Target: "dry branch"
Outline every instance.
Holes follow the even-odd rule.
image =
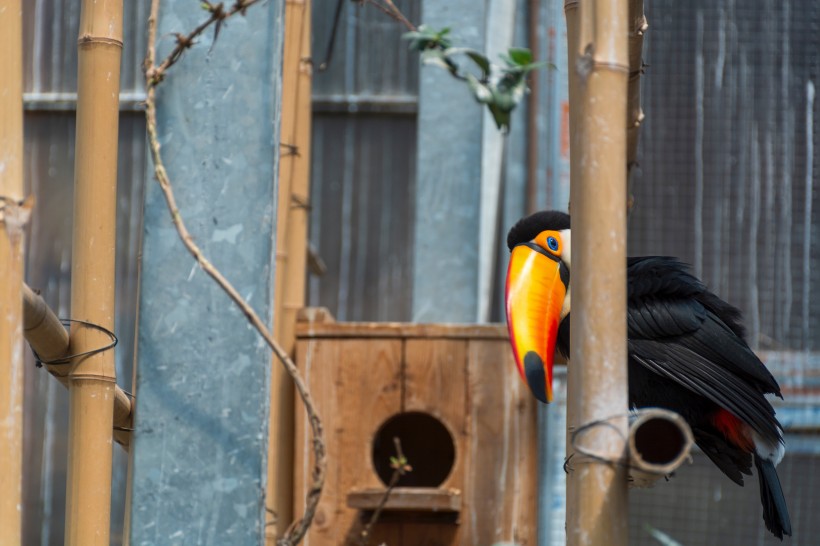
[[[359,4],[368,4],[373,6],[403,25],[410,31],[416,31],[417,27],[409,21],[405,15],[397,7],[392,0],[359,0]]]
[[[147,93],[146,102],[146,118],[150,152],[154,165],[154,172],[164,196],[174,225],[183,244],[199,265],[220,287],[240,309],[282,363],[292,379],[305,407],[312,428],[314,457],[313,482],[308,488],[304,517],[293,525],[279,543],[283,546],[291,546],[299,543],[311,524],[321,495],[326,468],[326,455],[321,421],[317,413],[307,385],[293,362],[279,345],[256,312],[241,296],[233,286],[205,256],[193,239],[184,222],[176,202],[170,179],[163,163],[157,128],[156,105],[156,87],[162,80],[168,68],[178,61],[183,51],[192,46],[194,39],[211,26],[216,25],[216,32],[225,20],[238,13],[244,15],[246,9],[260,0],[238,0],[228,11],[224,11],[223,4],[209,5],[210,17],[187,35],[177,35],[177,44],[170,54],[160,64],[156,66],[156,30],[159,7],[159,0],[152,0],[148,24],[148,46],[145,68]]]
[[[644,11],[644,0],[629,0],[629,11],[628,15],[629,31],[628,55],[629,59],[629,75],[627,95],[627,178],[628,182],[627,213],[631,212],[634,201],[632,193],[632,176],[637,164],[637,153],[639,132],[644,116],[641,106],[640,79],[644,71],[644,66],[642,54],[643,48],[643,38],[648,26]]]

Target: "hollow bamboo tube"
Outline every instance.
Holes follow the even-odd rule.
[[[69,334],[60,321],[41,296],[35,293],[31,288],[24,284],[22,289],[23,295],[23,326],[25,339],[40,358],[44,361],[58,360],[68,354],[69,340]],[[116,385],[115,393],[113,425],[114,429],[114,439],[127,450],[130,443],[130,430],[132,423],[132,400],[120,387]],[[45,364],[45,368],[65,387],[69,387],[68,366],[56,364]]]
[[[579,79],[578,93],[569,100],[580,100],[583,115],[577,120],[581,138],[576,140],[579,171],[572,190],[573,224],[572,330],[568,405],[573,407],[576,426],[585,427],[584,435],[573,434],[574,457],[571,462],[575,490],[567,507],[567,538],[570,545],[598,545],[625,546],[628,542],[627,480],[625,465],[611,464],[605,461],[626,462],[627,450],[626,243],[626,168],[626,100],[628,73],[626,0],[587,0],[579,3],[579,41],[568,45],[577,50],[578,58],[569,71],[577,71]]]
[[[22,0],[0,0],[0,75],[0,147],[0,254],[0,389],[0,493],[0,544],[22,544],[22,471],[23,449],[22,434],[23,412],[23,351],[21,287],[24,273],[24,225],[28,210],[22,203],[24,192],[23,168],[22,27]]]
[[[280,158],[279,175],[276,284],[274,300],[275,312],[274,320],[275,334],[286,353],[294,354],[296,313],[304,306],[306,273],[311,123],[311,85],[310,44],[311,0],[289,0],[286,4],[286,20],[283,66],[281,141],[284,145]],[[266,529],[266,545],[275,546],[277,538],[284,535],[293,517],[293,413],[294,403],[293,384],[277,358],[272,362],[267,499],[269,519]]]
[[[629,487],[650,488],[661,478],[668,476],[690,458],[690,452],[694,441],[691,429],[681,415],[665,409],[657,408],[647,408],[630,417],[629,434]]]
[[[78,94],[76,132],[74,216],[71,305],[72,318],[90,322],[110,330],[114,327],[115,283],[115,230],[119,87],[122,44],[122,0],[83,0],[78,43]],[[69,375],[69,422],[66,533],[65,544],[73,546],[109,545],[112,456],[112,432],[116,375],[113,349],[74,360]],[[69,351],[76,355],[108,344],[108,337],[95,330],[73,322],[71,329]]]

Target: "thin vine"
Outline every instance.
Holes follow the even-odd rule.
[[[293,380],[307,413],[313,437],[314,464],[311,483],[306,493],[305,510],[304,516],[292,525],[285,535],[277,541],[280,546],[294,546],[301,541],[311,524],[322,492],[326,470],[326,455],[322,423],[317,413],[308,387],[296,366],[274,338],[259,316],[215,266],[207,259],[188,231],[177,204],[170,179],[163,162],[157,127],[156,102],[156,88],[163,80],[168,69],[181,59],[183,52],[194,45],[196,38],[213,26],[216,38],[224,21],[237,14],[244,15],[247,9],[262,0],[236,0],[229,9],[222,3],[201,2],[202,7],[209,13],[209,17],[188,34],[176,34],[176,44],[170,53],[157,65],[156,42],[157,22],[160,0],[152,0],[148,24],[148,48],[144,66],[146,86],[146,120],[150,151],[154,166],[154,173],[162,191],[174,225],[183,244],[206,274],[210,276],[241,310],[251,324],[266,342]]]

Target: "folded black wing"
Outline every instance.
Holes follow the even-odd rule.
[[[707,291],[701,282],[687,272],[684,265],[671,258],[647,257],[630,260],[628,270],[628,339],[630,356],[648,370],[667,378],[723,407],[750,425],[757,433],[771,441],[782,438],[772,408],[765,398],[764,393],[780,394],[777,382],[743,340],[738,311]]]

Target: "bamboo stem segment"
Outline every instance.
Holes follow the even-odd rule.
[[[579,40],[568,47],[577,51],[577,61],[569,70],[578,72],[579,93],[570,96],[570,100],[580,100],[583,116],[577,120],[580,137],[571,142],[578,147],[578,177],[572,180],[573,224],[571,350],[568,400],[579,430],[585,429],[584,435],[573,435],[574,456],[571,461],[575,490],[567,506],[567,539],[572,546],[605,544],[619,546],[628,544],[627,521],[627,478],[624,464],[627,459],[627,428],[626,261],[626,168],[626,99],[629,70],[627,47],[627,0],[587,0],[579,3]]]
[[[113,331],[115,295],[115,229],[120,69],[122,46],[122,0],[83,0],[78,43],[78,94],[76,132],[74,217],[71,301],[71,318],[87,321]],[[66,525],[66,544],[72,546],[109,545],[112,456],[112,432],[116,379],[114,351],[108,350],[76,359],[69,374],[69,429]],[[69,351],[74,354],[92,351],[107,344],[103,333],[74,322],[71,328]]]
[[[277,256],[274,303],[275,310],[274,319],[275,336],[289,355],[294,355],[296,315],[305,303],[311,124],[311,66],[309,62],[311,51],[311,0],[287,0],[285,7],[285,38],[283,59],[281,142],[285,145],[280,156],[277,224]],[[275,357],[272,363],[267,498],[269,519],[266,531],[266,545],[275,546],[277,538],[284,536],[293,518],[293,443],[294,401],[293,382]]]
[[[68,354],[69,342],[69,335],[59,319],[40,295],[24,284],[23,289],[23,324],[25,339],[40,358],[47,362],[61,359]],[[133,406],[131,398],[120,387],[116,385],[115,393],[113,426],[114,430],[114,439],[127,450],[130,444]],[[67,389],[69,385],[68,366],[45,363],[45,368]]]
[[[0,97],[0,308],[3,312],[0,316],[0,493],[0,544],[22,544],[22,529],[21,508],[22,504],[23,418],[23,350],[21,289],[24,272],[24,229],[31,205],[22,203],[24,192],[23,165],[23,133],[22,0],[0,0]]]

